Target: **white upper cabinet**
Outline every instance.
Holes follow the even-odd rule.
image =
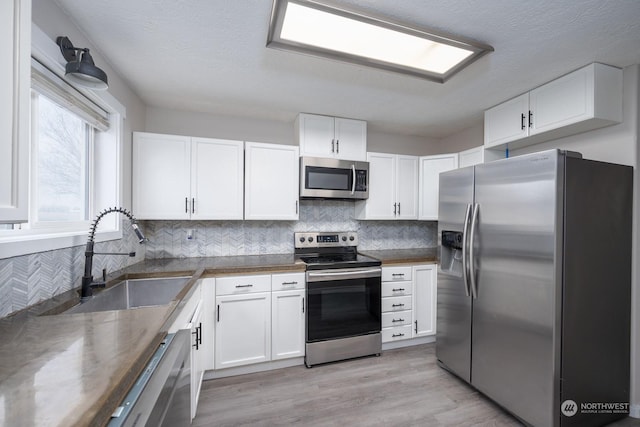
[[[247,142],[245,146],[245,219],[250,220],[298,220],[299,178],[299,152],[296,146]]]
[[[622,70],[608,65],[593,63],[497,106],[485,111],[485,144],[486,148],[503,149],[509,143],[509,148],[517,148],[590,130],[622,122]]]
[[[461,168],[478,164],[484,163],[485,160],[484,155],[484,147],[481,146],[473,148],[458,153],[459,158],[458,159],[459,164],[458,167]]]
[[[367,156],[366,151],[366,142],[367,134],[365,121],[302,113],[295,120],[295,133],[300,149],[300,156],[322,157],[361,161],[365,161]]]
[[[133,213],[140,219],[243,219],[243,142],[135,132],[133,140]]]
[[[366,219],[375,220],[417,219],[418,215],[418,157],[381,153],[368,153],[367,158],[369,165],[369,196],[367,200],[357,201],[355,206],[356,218],[362,220]]]
[[[420,157],[419,197],[419,220],[438,220],[439,186],[439,173],[455,169],[458,167],[458,153],[449,154]]]
[[[28,218],[28,176],[30,92],[31,16],[31,0],[5,0],[0,3],[0,83],[0,183],[0,223],[13,223],[26,222]]]
[[[191,175],[192,219],[243,219],[243,166],[244,162],[243,142],[239,141],[219,140],[200,138],[192,138],[191,147]]]

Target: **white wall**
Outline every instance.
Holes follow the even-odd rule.
[[[183,111],[154,107],[149,107],[146,111],[146,124],[145,128],[147,132],[218,138],[291,145],[295,145],[294,123],[241,117],[215,115],[206,113]],[[369,151],[419,155],[432,154],[438,140],[404,135],[393,135],[369,130],[367,140]]]
[[[437,144],[438,153],[433,154],[440,154],[458,152],[484,145],[484,125],[482,121],[476,125],[442,139]]]

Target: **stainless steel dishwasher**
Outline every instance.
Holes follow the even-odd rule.
[[[134,385],[121,404],[114,413],[108,427],[133,426],[166,426],[177,427],[190,425],[190,330],[181,330],[174,334],[169,334],[161,344]]]

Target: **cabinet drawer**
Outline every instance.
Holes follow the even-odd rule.
[[[408,296],[392,297],[382,298],[382,312],[389,312],[402,311],[406,310],[411,309],[412,305],[412,296]]]
[[[382,282],[395,281],[408,281],[412,280],[412,266],[404,266],[400,267],[382,267]]]
[[[382,343],[389,342],[400,340],[409,339],[412,337],[412,325],[405,325],[407,326],[394,327],[382,329]]]
[[[402,282],[382,282],[382,297],[384,297],[410,295],[412,294],[412,281],[406,281]]]
[[[226,295],[241,294],[257,292],[271,292],[271,275],[255,275],[253,276],[233,276],[216,278],[216,295]]]
[[[305,289],[305,275],[304,271],[299,273],[273,274],[271,283],[272,285],[272,291],[292,290],[297,289]]]
[[[385,313],[382,314],[382,328],[401,326],[407,325],[411,325],[412,317],[412,310],[405,310],[405,311]]]

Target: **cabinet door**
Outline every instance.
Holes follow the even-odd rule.
[[[300,150],[300,155],[304,156],[319,157],[332,157],[336,155],[334,121],[334,117],[301,113],[298,116],[296,122],[297,134]]]
[[[269,361],[271,356],[271,292],[264,292],[241,295],[230,295],[216,297],[215,359],[215,368],[219,369]]]
[[[216,316],[215,295],[215,288],[216,278],[203,278],[202,281],[202,298],[204,303],[203,310],[203,315],[201,331],[202,337],[202,356],[203,370],[210,370],[214,369],[214,351],[215,337],[214,333]]]
[[[459,168],[480,164],[484,163],[484,146],[478,147],[463,151],[459,153]]]
[[[402,156],[398,155],[396,165],[396,202],[398,202],[396,219],[409,220],[418,218],[418,180],[419,176],[418,165],[418,157],[412,156]]]
[[[367,159],[369,162],[369,196],[366,201],[356,201],[356,215],[358,219],[390,220],[395,218],[394,204],[396,203],[395,198],[395,186],[396,166],[395,155],[391,154],[377,153],[368,153]]]
[[[305,290],[295,290],[291,291],[280,291],[272,293],[272,350],[271,359],[274,360],[304,356],[305,348],[305,309],[304,305],[305,294]]]
[[[419,202],[419,220],[438,220],[439,189],[439,173],[452,170],[457,168],[457,154],[449,154],[445,155],[420,157]]]
[[[244,156],[242,141],[221,140],[200,138],[192,138],[191,143],[191,218],[212,220],[221,219],[243,219],[243,178],[244,172],[243,168]]]
[[[7,0],[0,2],[0,71],[0,183],[0,223],[19,223],[28,221],[29,140],[30,96],[31,12],[31,0]]]
[[[335,118],[334,126],[335,132],[335,156],[341,159],[361,161],[366,161],[367,156],[366,149],[367,134],[365,121],[340,118]]]
[[[529,133],[528,123],[529,101],[529,94],[526,93],[496,106],[484,112],[484,144],[488,147],[509,142],[526,137]]]
[[[190,219],[190,137],[144,133],[133,133],[133,212],[138,219]]]
[[[204,350],[201,343],[204,339],[202,335],[203,313],[203,305],[201,300],[191,320],[192,345],[191,356],[191,419],[195,418],[197,410],[197,406],[202,382],[204,374],[204,366],[205,362],[204,357]]]
[[[298,220],[299,171],[299,162],[298,147],[285,145],[255,143],[247,142],[245,148],[245,220]]]
[[[414,286],[413,304],[414,326],[413,337],[417,337],[434,335],[436,331],[435,327],[436,323],[436,265],[413,266]]]
[[[591,68],[585,67],[546,84],[530,92],[531,126],[529,132],[532,135],[562,127],[591,118],[594,114],[593,92],[594,88],[594,74]]]

